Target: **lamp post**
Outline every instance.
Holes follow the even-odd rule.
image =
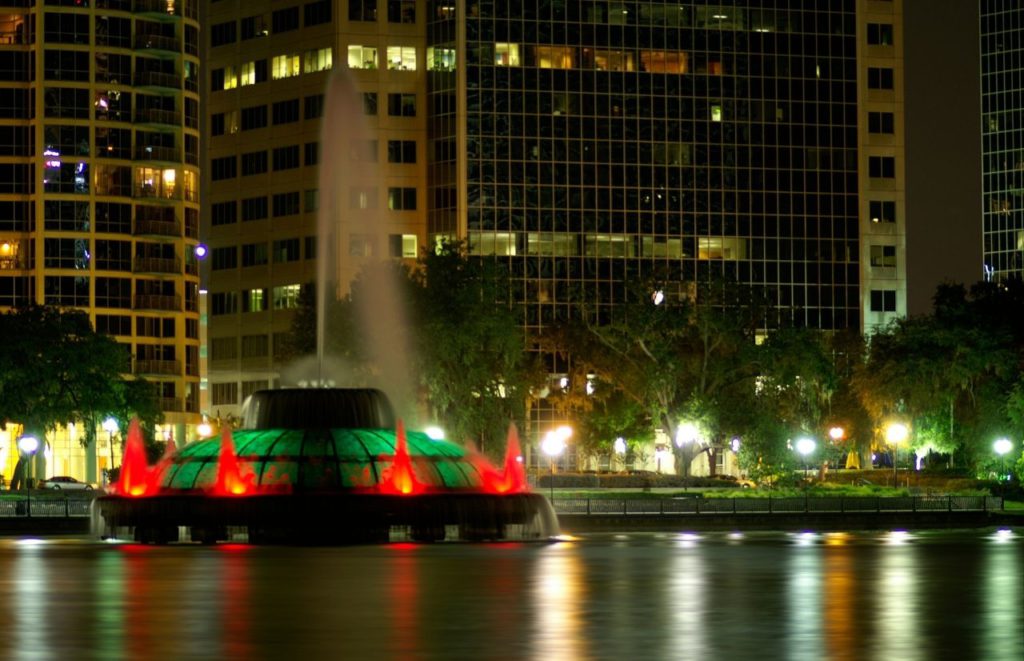
[[[907,426],[898,422],[889,424],[886,429],[885,434],[887,442],[892,445],[893,453],[894,488],[898,488],[898,470],[897,466],[898,450],[898,444],[906,440],[909,432]]]
[[[696,424],[689,422],[681,422],[677,429],[674,441],[677,448],[681,450],[685,444],[689,444],[696,443],[699,439],[699,430]],[[683,481],[684,492],[688,489],[689,466],[685,455],[681,460],[684,480]]]
[[[804,468],[804,480],[806,481],[808,476],[807,457],[810,454],[814,452],[816,445],[813,439],[806,437],[802,437],[796,441],[796,448],[798,452],[802,457]]]
[[[1005,457],[1012,449],[1012,442],[1005,438],[1000,438],[993,443],[993,448],[997,455],[999,455],[1002,474],[999,479],[1001,480],[1006,474]]]
[[[25,479],[26,489],[26,516],[31,517],[31,481],[32,465],[34,458],[39,446],[39,442],[36,437],[29,435],[19,437],[18,446],[21,452],[28,457],[26,472],[29,476]]]
[[[565,449],[566,445],[566,441],[572,432],[571,428],[564,426],[546,433],[541,445],[542,452],[548,456],[550,460],[551,479],[550,480],[550,497],[552,501],[554,497],[554,486],[555,464],[556,459]]]
[[[619,458],[622,469],[625,472],[625,457],[627,446],[625,439],[622,436],[615,439],[613,447],[615,453]]]
[[[113,437],[119,430],[119,426],[116,419],[112,417],[107,417],[102,424],[102,428],[108,433],[108,443],[109,465],[108,471],[114,468],[113,461],[114,463]]]

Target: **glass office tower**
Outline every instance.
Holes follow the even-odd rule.
[[[1024,191],[1024,122],[1021,118],[1021,110],[1024,105],[1024,6],[1010,0],[981,0],[982,155],[983,235],[983,256],[986,279],[997,280],[1024,277],[1024,200],[1020,197]]]

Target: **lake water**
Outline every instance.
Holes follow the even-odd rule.
[[[550,544],[403,545],[332,548],[253,547],[240,545],[154,547],[73,539],[0,539],[0,659],[256,659],[715,659],[1024,659],[1024,530],[919,533],[688,535],[664,534],[591,535]]]

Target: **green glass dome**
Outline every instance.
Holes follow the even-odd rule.
[[[252,475],[253,485],[271,490],[289,490],[295,492],[335,492],[373,490],[382,481],[385,471],[391,467],[396,445],[395,431],[387,429],[262,429],[235,431],[232,435],[241,475]],[[422,432],[406,431],[407,444],[417,481],[433,490],[478,490],[483,483],[480,471],[462,447],[449,442],[434,440]],[[190,443],[176,452],[159,480],[163,492],[210,490],[216,482],[221,443],[219,437]]]

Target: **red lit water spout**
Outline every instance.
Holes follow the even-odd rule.
[[[520,493],[529,491],[529,487],[522,462],[521,452],[517,429],[513,423],[509,428],[503,471],[500,473],[484,459],[480,458],[477,465],[481,470],[484,482],[484,490],[490,493]]]
[[[138,419],[132,419],[128,432],[118,481],[111,488],[112,492],[119,495],[138,497],[147,495],[151,493],[150,478],[150,469],[147,463],[142,431]]]
[[[403,422],[399,419],[396,429],[396,441],[394,457],[391,467],[383,471],[379,489],[382,493],[406,495],[421,493],[425,490],[425,485],[417,481],[413,469],[411,457],[408,450],[407,441]]]
[[[156,465],[149,469],[146,494],[155,494],[161,487],[162,478],[164,474],[173,461],[176,445],[170,441],[166,443],[164,455]]]
[[[231,496],[245,495],[254,491],[253,482],[255,476],[251,474],[243,475],[241,471],[235,451],[231,432],[229,427],[225,427],[222,432],[217,476],[213,491],[216,495]]]

